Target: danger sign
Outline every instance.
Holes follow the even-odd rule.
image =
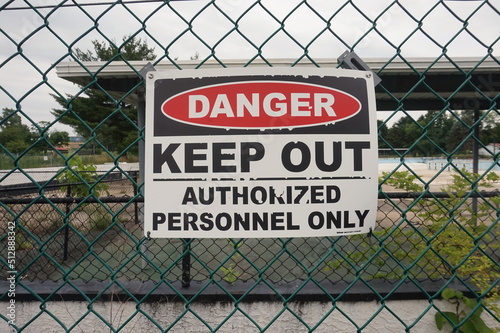
[[[146,108],[145,205],[145,234],[151,237],[190,238],[309,237],[344,235],[369,232],[374,226],[377,207],[377,136],[373,79],[365,72],[339,69],[297,68],[194,70],[152,72],[147,79]]]

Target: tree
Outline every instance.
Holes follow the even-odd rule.
[[[70,140],[69,137],[69,133],[65,131],[54,131],[50,133],[48,138],[49,142],[53,145],[66,145],[68,144]]]
[[[457,150],[462,153],[469,153],[472,151],[474,138],[473,137],[467,138],[470,134],[474,132],[473,123],[474,125],[474,113],[471,111],[462,111],[458,113],[458,117],[455,119],[447,137],[446,143],[446,147],[449,152]],[[477,125],[481,127],[481,124]]]
[[[4,108],[1,116],[0,117],[0,144],[7,152],[17,154],[24,152],[34,141],[35,137],[27,125],[22,124],[22,118],[14,109]]]
[[[392,148],[410,148],[418,139],[422,135],[422,131],[419,127],[415,120],[414,120],[409,116],[402,117],[387,131],[386,140]],[[411,152],[415,152],[414,150]]]
[[[454,122],[452,118],[445,113],[438,111],[427,111],[427,114],[421,116],[417,121],[420,126],[424,129],[425,136],[419,140],[416,146],[416,151],[425,156],[431,156],[441,154],[445,151],[446,141]]]
[[[83,51],[78,48],[74,51],[76,56],[80,61],[94,61],[125,60],[129,61],[134,60],[154,60],[156,56],[154,53],[154,48],[149,48],[146,41],[143,41],[139,38],[128,36],[123,37],[121,47],[117,46],[115,42],[108,44],[105,42],[101,42],[97,40],[93,40],[92,43],[94,47],[94,53],[90,50]]]
[[[377,126],[378,130],[379,138],[378,142],[379,148],[388,148],[387,144],[381,139],[387,140],[388,130],[389,132],[387,125],[381,120],[377,120]]]
[[[480,137],[483,144],[487,145],[491,143],[500,143],[500,114],[495,112],[491,111],[486,116],[483,123],[484,125]]]
[[[48,151],[53,150],[55,146],[67,145],[69,142],[69,133],[65,131],[49,131],[48,129],[51,123],[47,121],[41,121],[35,126],[31,126],[31,132],[34,138],[37,139],[32,149],[35,152],[41,152],[45,153]]]
[[[138,137],[137,118],[137,111],[135,106],[122,101],[118,102],[111,98],[106,91],[96,84],[94,84],[87,88],[81,87],[85,94],[77,97],[69,95],[65,98],[57,95],[51,95],[63,109],[53,109],[52,114],[62,123],[69,125],[80,135],[90,142],[89,144],[112,151],[123,151],[130,147]],[[117,46],[114,42],[109,44],[95,40],[93,42],[94,50],[83,51],[79,49],[75,49],[75,55],[80,61],[151,60],[155,59],[154,48],[148,47],[147,42],[135,37],[125,36],[122,44]]]
[[[36,126],[29,127],[22,123],[22,118],[15,110],[8,108],[4,108],[1,116],[0,117],[0,143],[8,153],[20,154],[30,147],[30,152],[40,152],[53,149],[52,146],[69,144],[69,134],[64,131],[57,131],[49,132],[46,128],[51,124],[48,122],[42,121]]]

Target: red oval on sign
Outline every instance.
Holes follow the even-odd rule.
[[[352,117],[360,111],[361,105],[360,101],[351,95],[338,90],[323,86],[305,83],[282,81],[245,81],[206,86],[178,94],[166,100],[161,107],[162,112],[171,119],[181,122],[200,126],[239,129],[259,129],[304,127],[337,122]]]

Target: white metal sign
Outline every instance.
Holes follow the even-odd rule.
[[[335,236],[369,232],[374,226],[377,209],[377,160],[378,154],[374,88],[371,76],[368,72],[337,69],[299,68],[247,68],[240,69],[163,71],[148,73],[146,98],[145,207],[145,234],[154,238],[239,238]]]

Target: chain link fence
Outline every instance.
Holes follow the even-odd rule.
[[[215,0],[200,1],[8,1],[0,6],[0,100],[3,111],[0,121],[0,254],[1,299],[9,303],[9,278],[14,270],[17,298],[40,302],[40,313],[33,313],[31,320],[8,325],[16,331],[32,330],[42,313],[53,317],[56,331],[71,331],[94,312],[91,307],[115,293],[136,304],[137,311],[160,331],[168,331],[188,316],[198,316],[201,331],[217,331],[222,324],[213,326],[193,309],[180,313],[171,323],[159,323],[147,304],[162,297],[185,303],[186,310],[202,301],[225,300],[234,307],[225,320],[239,313],[252,322],[256,331],[265,331],[287,311],[296,316],[301,330],[314,331],[333,312],[350,320],[354,331],[361,331],[385,309],[385,300],[416,297],[428,300],[431,305],[418,316],[423,317],[431,308],[439,314],[446,314],[435,302],[446,288],[453,288],[476,300],[469,316],[444,319],[456,331],[467,326],[475,311],[498,327],[499,311],[490,300],[498,300],[500,276],[500,205],[498,99],[500,76],[497,47],[500,2],[496,1],[426,1],[419,5],[403,1],[357,2]],[[141,216],[143,200],[137,156],[143,133],[136,116],[137,91],[143,88],[139,70],[149,61],[157,68],[192,68],[246,66],[327,66],[347,49],[355,52],[368,62],[382,79],[376,90],[379,111],[380,181],[376,229],[371,234],[341,237],[281,239],[148,239],[143,236]],[[44,306],[56,297],[84,300],[90,310],[70,324],[64,324]],[[283,310],[263,326],[246,316],[243,303],[258,299],[283,302]],[[379,300],[380,310],[364,322],[343,312],[335,302],[361,299]],[[317,323],[309,324],[289,304],[301,300],[330,301],[331,308]],[[85,138],[76,145],[54,134],[66,130]],[[116,332],[124,328],[100,316],[109,331]],[[75,68],[82,73],[77,80],[64,75],[66,68]],[[416,324],[394,315],[407,332]],[[2,312],[0,316],[7,324],[13,319]],[[81,160],[91,152],[95,158]]]

